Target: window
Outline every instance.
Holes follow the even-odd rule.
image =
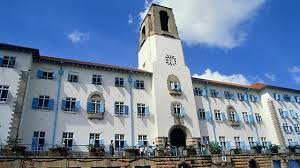
[[[262,118],[259,113],[255,113],[255,115],[257,123],[262,123]]]
[[[221,115],[221,114],[220,110],[214,110],[215,118],[216,121],[221,121],[222,120]]]
[[[138,135],[138,145],[141,146],[147,146],[148,145],[147,136],[148,135]]]
[[[224,91],[224,95],[225,99],[233,99],[233,94],[232,94],[228,91]]]
[[[265,147],[267,147],[268,146],[268,142],[266,141],[266,137],[261,137],[262,146]]]
[[[42,79],[46,79],[53,80],[54,78],[54,72],[50,72],[42,71],[42,76],[41,77]]]
[[[65,111],[76,111],[76,98],[66,98],[66,102]]]
[[[45,132],[41,131],[34,131],[32,141],[32,151],[43,151],[44,146],[45,142]]]
[[[247,113],[247,112],[242,112],[243,119],[245,123],[251,122],[249,121],[249,117]]]
[[[205,109],[199,109],[198,112],[198,118],[202,120],[205,120],[206,118],[205,113]]]
[[[73,132],[63,132],[63,134],[62,141],[65,146],[69,148],[69,150],[72,150],[73,142]]]
[[[105,112],[101,110],[101,104],[102,106],[101,100],[92,100],[92,102],[91,102],[93,107],[92,110],[92,112],[98,113]]]
[[[253,102],[257,102],[258,101],[258,97],[253,95],[248,96],[250,97],[250,101]]]
[[[140,116],[146,116],[146,108],[145,104],[139,103],[137,105],[137,115]]]
[[[90,145],[94,145],[94,146],[98,147],[103,143],[101,142],[100,141],[100,133],[90,133],[89,138],[89,143]]]
[[[210,93],[211,97],[216,98],[218,97],[218,92],[215,91],[217,90],[211,89],[210,88]]]
[[[281,99],[281,95],[280,95],[276,93],[273,94],[275,100],[276,100],[280,101]]]
[[[115,80],[115,86],[118,87],[124,87],[124,78],[116,77]]]
[[[6,103],[8,98],[9,88],[9,86],[4,85],[0,85],[0,103]]]
[[[87,112],[90,113],[104,113],[105,111],[105,105],[104,101],[100,95],[99,94],[95,94],[91,96],[87,103]]]
[[[290,114],[293,119],[297,119],[298,117],[298,113],[293,111],[294,110],[290,110]]]
[[[251,147],[255,146],[254,138],[252,137],[248,137],[248,140],[250,148],[253,148]]]
[[[170,82],[170,87],[172,91],[181,91],[181,87],[179,82],[173,81]]]
[[[183,116],[182,111],[182,105],[180,104],[173,104],[173,110],[174,116],[178,117],[182,117]]]
[[[300,129],[299,124],[294,124],[295,130],[295,132],[300,133]]]
[[[49,109],[49,101],[50,97],[48,96],[39,96],[38,103],[38,109]]]
[[[102,83],[102,75],[93,75],[92,80],[92,84],[99,85],[103,84]]]
[[[283,109],[278,109],[279,113],[281,117],[284,117],[284,114]]]
[[[203,136],[202,138],[203,144],[209,144],[210,140],[209,141],[209,136]]]
[[[14,68],[15,62],[15,57],[5,56],[4,56],[2,61],[2,65],[0,62],[1,67],[12,68]]]
[[[73,72],[69,72],[68,77],[68,81],[71,82],[78,82],[79,79],[78,74],[79,73]]]
[[[125,145],[124,134],[115,134],[115,150],[117,151],[123,149]]]
[[[144,89],[144,81],[140,80],[136,80],[135,83],[135,88],[138,89]]]
[[[289,95],[285,94],[283,96],[283,100],[289,102],[291,101],[291,97]]]
[[[159,13],[160,17],[161,29],[163,31],[169,31],[168,23],[169,19],[168,13],[165,11],[160,11]]]
[[[125,107],[124,102],[115,102],[115,114],[118,115],[125,115]]]
[[[233,111],[229,112],[229,120],[232,121],[236,121],[236,117],[235,116],[236,112],[231,112]]]
[[[220,145],[223,150],[226,149],[226,141],[225,136],[220,136],[219,139]]]
[[[200,88],[194,88],[194,95],[197,96],[202,96],[202,89]]]
[[[235,145],[236,149],[240,149],[241,147],[240,137],[234,137]]]
[[[246,101],[247,99],[247,95],[246,94],[238,93],[237,92],[238,98],[240,101]]]
[[[141,38],[142,36],[142,41],[144,41],[146,37],[146,31],[145,26],[143,26],[142,30],[142,34]]]
[[[289,126],[287,123],[283,123],[283,129],[286,133],[290,133],[294,131],[293,130],[292,126]]]

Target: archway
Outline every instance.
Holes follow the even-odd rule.
[[[171,137],[169,137],[170,139],[170,145],[173,146],[178,147],[182,147],[186,146],[186,140],[187,136],[185,131],[181,128],[177,128],[179,127],[172,129],[169,136]]]

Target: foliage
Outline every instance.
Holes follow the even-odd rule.
[[[190,145],[185,148],[187,150],[187,154],[190,155],[196,155],[197,154],[196,147],[194,145]]]
[[[241,154],[242,153],[242,149],[238,148],[234,148],[236,149],[233,149],[234,154]]]
[[[25,154],[26,147],[25,146],[21,146],[20,144],[22,140],[23,139],[17,138],[9,138],[6,140],[6,144],[5,148],[12,151],[13,152],[14,152],[18,154]]]
[[[253,146],[252,149],[253,149],[257,152],[255,153],[262,153],[262,150],[263,146],[259,145],[255,145],[257,146]]]
[[[94,145],[90,145],[89,144],[88,149],[91,154],[91,155],[96,156],[104,156],[105,154],[105,146],[103,145],[96,146]]]
[[[51,148],[49,148],[49,152],[52,154],[57,155],[55,154],[60,154],[62,156],[66,156],[68,152],[69,148],[64,145],[56,145]]]
[[[295,153],[297,149],[300,149],[300,146],[298,145],[294,146],[288,146],[287,148],[290,152]]]
[[[270,148],[270,152],[273,153],[278,153],[279,147],[278,145],[271,145]]]
[[[222,149],[221,148],[218,144],[219,143],[209,143],[208,146],[209,150],[211,153],[212,154],[221,154]]]

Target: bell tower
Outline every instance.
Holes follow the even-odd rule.
[[[173,130],[178,130],[187,138],[180,141],[183,142],[187,142],[182,144],[190,145],[193,140],[200,137],[200,133],[197,116],[191,76],[189,68],[185,64],[181,41],[179,37],[174,16],[172,9],[160,5],[152,4],[145,17],[140,27],[139,46],[139,69],[140,69],[152,72],[152,105],[150,108],[150,112],[154,117],[155,132],[156,142],[159,143],[168,139],[171,144],[177,144],[177,142],[171,142],[173,138],[170,137]]]

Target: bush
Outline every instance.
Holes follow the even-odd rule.
[[[238,148],[234,148],[236,149],[233,149],[234,154],[241,154],[242,153],[242,149]]]
[[[278,145],[271,145],[270,148],[270,152],[273,153],[278,153],[279,147]]]
[[[6,152],[10,154],[25,155],[26,147],[24,146],[19,145],[21,141],[21,139],[17,138],[8,138],[7,142],[6,140],[7,145],[4,147],[6,148]]]
[[[208,143],[209,152],[210,150],[211,154],[221,154],[222,149],[221,148],[218,144],[219,143],[210,143],[209,145]]]
[[[88,148],[89,152],[91,156],[104,156],[105,154],[105,146],[103,145],[97,146],[93,145],[89,145]]]
[[[54,146],[53,148],[49,148],[50,155],[51,154],[57,156],[57,155],[60,156],[67,156],[68,152],[69,149],[65,146]]]
[[[189,156],[194,155],[198,154],[197,153],[195,146],[191,145],[186,147],[188,157]]]
[[[297,149],[300,149],[300,146],[298,145],[294,146],[288,146],[287,148],[291,153],[295,153]]]
[[[257,146],[253,146],[252,149],[253,149],[257,152],[255,153],[262,153],[262,150],[263,146],[259,145],[255,145]]]

